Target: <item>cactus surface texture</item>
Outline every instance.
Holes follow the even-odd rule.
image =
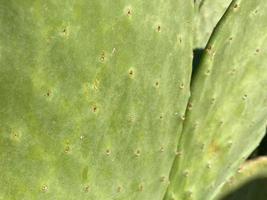
[[[206,45],[212,33],[214,28],[219,21],[230,4],[232,0],[195,0],[195,24],[194,47],[197,48],[204,48]]]
[[[257,146],[265,133],[267,114],[267,73],[267,37],[266,33],[267,21],[267,5],[265,0],[248,1],[244,0],[234,0],[223,19],[212,35],[209,43],[206,48],[201,64],[192,80],[191,97],[189,101],[182,133],[178,145],[180,156],[176,158],[170,177],[170,184],[164,200],[178,199],[195,199],[206,200],[213,199],[225,182]]]
[[[1,122],[0,153],[0,166],[1,176],[0,199],[28,199],[86,199],[99,200],[122,199],[154,200],[162,199],[168,183],[168,177],[176,152],[177,138],[181,129],[182,119],[189,96],[192,55],[191,51],[192,47],[192,29],[193,3],[180,0],[168,0],[161,6],[162,1],[129,1],[89,0],[67,1],[54,0],[42,1],[22,0],[0,1],[0,48],[1,52],[0,63],[0,118]]]
[[[0,5],[0,200],[213,200],[219,197],[219,192],[259,143],[265,132],[267,116],[267,8],[266,0],[233,0],[224,15],[222,14],[231,1],[156,0],[152,1],[136,0],[20,0],[1,0]],[[192,75],[193,48],[204,46],[211,31],[222,15],[206,47],[199,66]],[[201,36],[196,37],[196,33],[201,27]]]

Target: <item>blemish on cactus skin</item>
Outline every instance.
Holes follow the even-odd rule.
[[[208,45],[205,50],[206,50],[207,53],[211,53],[212,48],[211,45]]]
[[[177,150],[176,149],[175,154],[178,158],[179,157],[182,155],[181,151]]]
[[[98,109],[97,106],[93,106],[92,108],[92,112],[95,113],[99,110]]]
[[[117,189],[118,194],[119,193],[122,192],[122,188],[123,190],[122,186],[118,186]]]
[[[135,74],[134,70],[135,69],[131,68],[128,70],[128,74],[131,79],[133,79]]]
[[[107,149],[105,153],[106,153],[107,157],[108,156],[111,154],[111,150],[109,149]]]
[[[21,136],[21,132],[17,131],[12,131],[10,136],[11,140],[18,142],[20,141]]]
[[[189,191],[186,192],[186,196],[191,199],[193,194],[193,192],[189,190]]]
[[[137,150],[135,150],[134,154],[137,158],[138,157],[141,155],[141,152],[138,148]]]
[[[99,57],[100,61],[101,62],[103,63],[104,61],[105,63],[106,57],[105,51],[102,51],[100,55],[100,59]]]
[[[183,173],[184,178],[185,177],[188,177],[189,175],[189,171],[187,170],[186,169]]]
[[[128,16],[131,16],[132,14],[132,12],[130,8],[128,8],[127,13]]]
[[[159,24],[157,27],[157,32],[161,32],[161,26]]]
[[[239,7],[239,5],[238,4],[234,4],[233,8],[235,12]]]
[[[131,6],[128,6],[124,8],[124,12],[126,16],[127,15],[129,17],[131,17],[133,13],[133,8],[132,10]]]
[[[143,184],[139,184],[138,190],[141,192],[145,189],[144,188]]]
[[[184,85],[185,86],[183,82],[181,83],[180,83],[179,87],[180,89],[184,89]]]
[[[90,191],[90,186],[88,185],[87,184],[84,188],[84,192],[87,193]]]
[[[233,143],[230,139],[227,143],[229,147],[232,146]]]
[[[247,94],[244,94],[242,98],[243,100],[247,100],[247,96],[248,98]]]
[[[127,121],[131,124],[132,124],[136,121],[136,117],[134,113],[130,113],[129,115],[128,113]]]
[[[66,154],[70,152],[70,147],[71,146],[67,145],[64,150],[64,151]]]
[[[208,162],[206,167],[209,169],[211,169],[211,164],[212,163]]]
[[[160,86],[159,81],[156,81],[155,83],[155,87],[158,88],[159,88],[159,84]]]
[[[185,115],[181,115],[180,118],[183,122],[185,119]]]
[[[190,112],[191,109],[192,111],[193,105],[190,101],[187,106],[187,108]]]
[[[208,68],[205,73],[206,76],[209,76],[211,72],[210,68],[209,70]]]
[[[44,185],[41,187],[41,191],[45,193],[48,191],[48,186],[46,185]]]
[[[260,51],[260,49],[256,49],[256,53],[259,53]]]
[[[234,67],[230,72],[231,76],[232,75],[236,74],[236,70],[237,71]]]
[[[51,91],[49,89],[46,94],[47,97],[49,97],[51,93]]]
[[[165,182],[166,181],[166,177],[165,176],[161,176],[160,178],[160,182]]]
[[[160,152],[164,152],[164,147],[162,146],[161,145]]]
[[[100,83],[98,79],[95,79],[92,85],[92,89],[95,91],[98,91],[99,87],[99,83]]]

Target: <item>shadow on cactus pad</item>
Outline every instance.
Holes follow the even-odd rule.
[[[251,199],[260,200],[266,200],[267,194],[267,178],[258,178],[253,180],[252,180],[249,182],[248,182],[237,189],[233,191],[220,200],[253,200]]]

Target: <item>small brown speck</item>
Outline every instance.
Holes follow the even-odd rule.
[[[143,184],[140,184],[139,187],[139,191],[143,191],[144,189],[144,188]]]
[[[132,12],[130,8],[128,8],[127,13],[128,16],[132,15]]]
[[[166,181],[166,177],[165,176],[161,176],[163,177],[160,177],[160,182],[165,182]]]
[[[106,155],[110,156],[109,155],[111,154],[111,150],[109,149],[106,150]]]
[[[193,106],[194,105],[190,102],[189,101],[187,108],[189,109],[187,110],[192,110]]]
[[[97,111],[97,107],[95,105],[93,108],[93,112],[96,112]]]
[[[206,47],[206,51],[210,52],[212,48],[211,45],[209,45]]]
[[[90,185],[89,187],[88,185],[84,187],[84,192],[88,193],[90,190]]]
[[[120,193],[122,190],[122,186],[118,186],[117,188],[117,192]]]
[[[65,153],[69,153],[70,149],[69,145],[68,147],[67,145],[64,150]]]
[[[184,83],[181,83],[179,86],[180,89],[184,89]]]
[[[139,157],[141,153],[141,152],[138,148],[134,153],[136,157]]]
[[[177,150],[175,153],[177,157],[178,155],[178,157],[181,156],[181,152]]]

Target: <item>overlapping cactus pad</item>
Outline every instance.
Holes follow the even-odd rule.
[[[240,167],[238,171],[234,176],[230,178],[228,182],[225,184],[221,193],[222,193],[220,200],[240,200],[238,199],[247,200],[255,199],[260,200],[265,200],[267,195],[267,157],[263,156],[253,160],[250,160],[246,162]]]
[[[267,117],[267,29],[267,5],[265,0],[234,0],[213,34],[199,68],[191,79],[193,49],[196,26],[194,8],[194,1],[174,0],[156,0],[152,1],[136,0],[45,0],[1,0],[0,5],[0,200],[187,200],[213,200],[223,186],[257,145],[263,136]]]
[[[232,0],[195,0],[195,24],[194,47],[197,48],[204,48],[206,45],[212,33],[214,28],[219,21],[220,20],[230,4]]]
[[[191,91],[192,95],[189,101],[182,136],[179,141],[178,147],[181,155],[176,160],[171,175],[171,185],[169,188],[166,199],[213,199],[223,184],[234,172],[256,147],[265,133],[267,114],[267,68],[266,64],[267,60],[267,11],[267,5],[264,0],[249,1],[243,0],[234,0],[226,14],[215,31],[206,49],[201,65],[193,78]]]
[[[189,86],[191,70],[192,29],[193,3],[180,0],[154,1],[105,1],[94,0],[62,1],[58,0],[40,1],[22,0],[0,1],[0,75],[0,118],[1,122],[0,153],[0,168],[1,174],[0,199],[92,199],[96,200],[125,199],[162,199],[168,183],[168,177],[176,152],[177,138],[181,128],[182,119],[189,96]]]

